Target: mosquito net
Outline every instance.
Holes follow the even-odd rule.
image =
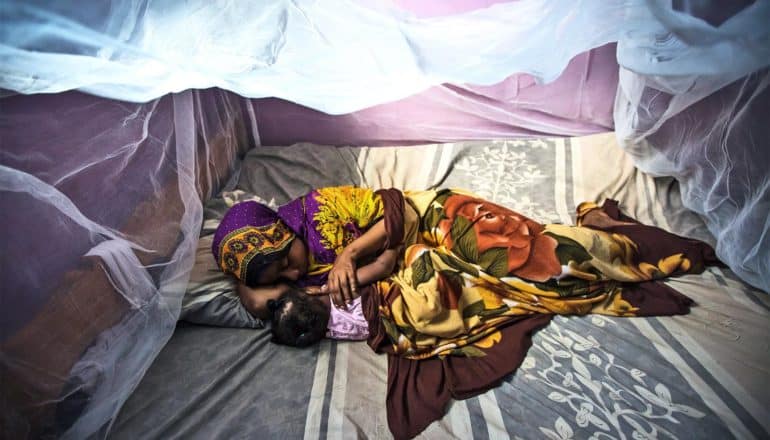
[[[119,102],[73,92],[57,95],[15,96],[2,99],[2,164],[0,171],[2,242],[2,383],[1,411],[4,432],[31,436],[60,435],[67,431],[75,438],[106,432],[107,424],[174,329],[192,262],[202,217],[201,201],[218,188],[232,169],[238,153],[254,145],[238,103],[244,99],[223,91],[189,91],[138,104]]]
[[[766,145],[770,51],[770,2],[762,1],[714,5],[707,1],[517,1],[425,2],[279,1],[259,2],[173,1],[110,1],[84,8],[79,2],[0,1],[0,188],[2,331],[0,418],[3,433],[18,436],[104,437],[118,410],[172,333],[192,265],[205,200],[224,186],[244,151],[264,143],[316,142],[377,144],[544,135],[576,135],[613,129],[642,170],[679,179],[685,204],[703,216],[718,239],[718,255],[749,283],[770,290],[768,154]]]

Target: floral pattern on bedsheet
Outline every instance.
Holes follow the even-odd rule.
[[[627,359],[618,358],[592,334],[584,336],[560,324],[560,320],[554,320],[541,335],[541,341],[533,347],[541,356],[527,358],[522,366],[525,380],[537,382],[550,391],[546,397],[558,405],[563,412],[575,415],[569,420],[560,415],[551,427],[538,426],[539,430],[549,439],[571,438],[578,427],[592,433],[590,439],[599,439],[603,437],[619,438],[630,432],[632,438],[678,437],[673,430],[675,425],[687,422],[687,418],[704,419],[706,410],[702,404],[696,407],[676,402],[668,386],[643,370],[630,365]],[[597,317],[591,323],[602,328],[617,326],[616,321]],[[536,358],[545,360],[544,365],[538,365]]]
[[[534,186],[547,185],[549,181],[548,170],[537,160],[543,156],[539,153],[546,152],[551,153],[553,142],[549,140],[537,140],[528,141],[521,140],[503,141],[492,141],[478,154],[464,156],[454,165],[453,174],[459,177],[464,183],[461,187],[470,189],[481,197],[509,207],[514,207],[525,216],[549,223],[559,220],[540,198],[532,197],[529,189]],[[532,148],[537,154],[530,154]]]

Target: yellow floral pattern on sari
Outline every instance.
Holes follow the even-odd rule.
[[[349,186],[323,188],[316,190],[315,197],[318,203],[318,209],[312,218],[316,222],[316,228],[321,236],[321,243],[328,249],[332,249],[338,256],[346,246],[355,239],[354,229],[347,225],[353,225],[360,229],[365,229],[384,214],[384,207],[380,197],[371,189]]]

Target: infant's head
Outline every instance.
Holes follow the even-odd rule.
[[[271,313],[271,321],[272,341],[280,344],[298,347],[305,347],[317,343],[325,336],[330,313],[328,306],[320,299],[306,294],[299,289],[290,289],[276,300],[271,300],[267,303]]]

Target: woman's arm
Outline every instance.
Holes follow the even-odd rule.
[[[393,249],[387,249],[380,254],[374,261],[356,270],[356,277],[358,282],[357,286],[365,286],[385,278],[391,274],[395,268],[400,251],[400,247]]]
[[[381,249],[386,242],[387,236],[384,220],[379,220],[362,235],[349,244],[336,259],[328,277],[327,286],[327,291],[331,293],[333,302],[339,306],[344,306],[345,302],[352,300],[357,294],[356,289],[357,285],[364,284],[357,280],[357,261],[373,254]]]
[[[385,278],[392,274],[398,260],[398,256],[402,249],[402,245],[397,248],[385,250],[373,261],[365,266],[356,269],[356,277],[358,281],[358,286],[362,287]],[[339,291],[331,291],[327,283],[320,287],[305,287],[305,293],[312,296],[319,296],[327,301],[331,299],[337,307],[345,308],[345,301],[341,296]],[[355,295],[357,289],[352,289]]]
[[[396,266],[402,247],[384,250],[373,262],[356,269],[356,277],[358,282],[358,286],[364,286],[385,278],[391,274]],[[327,297],[331,297],[335,304],[344,308],[344,299],[341,298],[340,292],[331,290],[328,284],[319,288],[315,287],[305,288],[306,293],[313,296],[317,295]],[[352,292],[356,293],[355,288]]]
[[[267,320],[271,318],[267,304],[268,300],[273,299],[277,299],[286,291],[290,288],[287,284],[282,283],[269,286],[262,286],[255,288],[251,288],[242,283],[238,283],[237,290],[241,302],[248,312],[258,319]]]
[[[381,249],[384,245],[387,239],[387,233],[384,220],[379,220],[367,230],[367,231],[344,248],[342,254],[348,253],[355,261],[373,254]]]

